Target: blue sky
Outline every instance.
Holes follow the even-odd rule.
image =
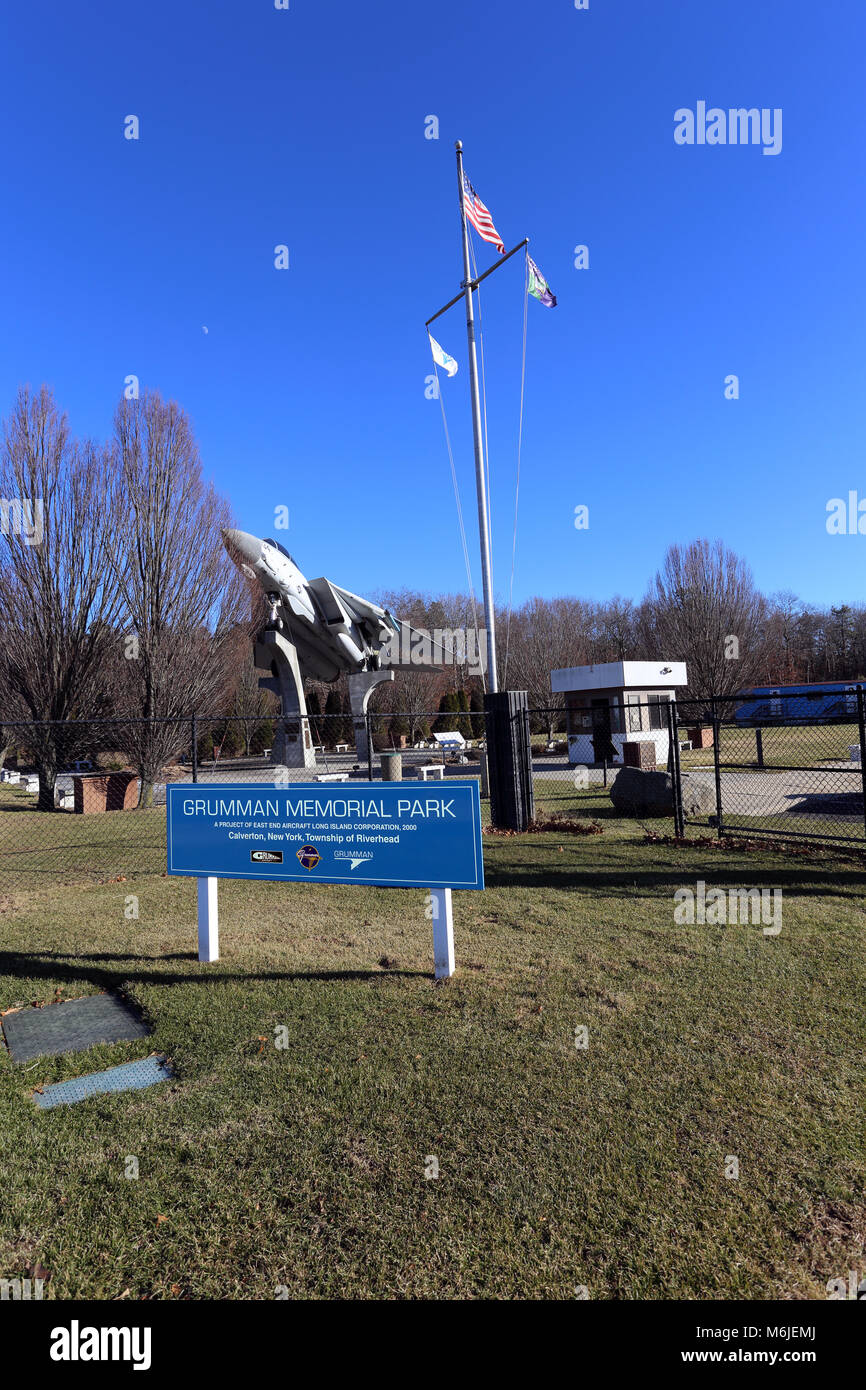
[[[322,573],[361,593],[383,588],[459,589],[466,584],[439,406],[424,396],[430,362],[423,322],[460,288],[461,268],[453,140],[463,138],[467,171],[509,247],[525,234],[560,303],[551,311],[530,300],[525,423],[515,595],[640,596],[670,542],[718,536],[750,562],[764,590],[791,589],[813,603],[861,599],[865,536],[828,536],[826,501],[866,487],[862,54],[866,45],[866,11],[852,0],[731,0],[724,5],[598,0],[578,12],[571,0],[520,3],[292,0],[286,13],[267,0],[187,0],[130,7],[98,0],[84,8],[53,2],[5,8],[0,33],[4,53],[0,326],[0,409],[6,414],[19,382],[50,383],[77,433],[106,436],[127,374],[177,399],[193,418],[205,466],[245,529],[282,538],[308,576]],[[496,593],[507,598],[510,579],[523,297],[518,256],[483,287]],[[673,112],[698,103],[783,109],[783,151],[767,157],[758,146],[677,146]],[[435,328],[461,370],[442,386],[458,464],[476,585],[480,583],[464,317],[457,306]],[[290,506],[290,532],[274,532],[274,508]],[[124,140],[124,116],[140,116],[140,140]],[[573,268],[575,245],[589,245],[590,269]],[[274,269],[274,246],[289,246],[290,270]],[[590,507],[589,530],[574,530],[574,508]],[[740,377],[740,399],[724,399],[727,374]],[[439,117],[439,140],[424,139],[426,116]],[[478,243],[480,266],[496,258]]]

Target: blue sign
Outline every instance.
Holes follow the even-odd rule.
[[[171,784],[167,786],[167,868],[170,875],[335,883],[367,883],[381,886],[471,889],[484,888],[479,787],[477,781],[444,780],[438,783],[366,783],[330,785],[321,783]]]

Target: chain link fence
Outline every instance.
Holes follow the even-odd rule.
[[[417,713],[322,714],[295,721],[261,715],[143,720],[119,719],[0,725],[0,890],[17,876],[30,882],[101,880],[165,871],[165,788],[167,783],[335,782],[477,778],[481,788],[483,821],[490,823],[483,714],[472,710],[450,715],[432,711]],[[617,820],[675,834],[704,833],[866,844],[864,820],[864,695],[859,686],[831,714],[816,717],[809,696],[759,702],[738,697],[627,705],[600,721],[596,710],[585,724],[559,707],[529,711],[536,825],[590,832]],[[623,763],[631,759],[638,771],[668,772],[658,805],[632,804],[611,790]]]
[[[864,771],[866,764],[863,687],[857,686],[839,697],[827,713],[816,714],[813,693],[716,698],[703,701],[676,701],[682,825],[713,829],[719,835],[759,836],[808,841],[866,844],[864,813]],[[701,797],[689,797],[689,781],[697,779],[712,785],[711,805],[699,805]]]
[[[458,777],[479,780],[483,822],[490,824],[490,807],[486,772],[485,717],[480,711],[310,715],[297,721],[259,715],[138,720],[123,719],[7,724],[0,726],[0,889],[15,877],[34,883],[85,878],[100,881],[143,873],[165,872],[165,804],[167,783],[266,783],[375,781],[395,777],[422,782]],[[614,770],[605,765],[587,769],[570,764],[562,710],[530,711],[536,816],[540,823],[611,812],[606,790]]]

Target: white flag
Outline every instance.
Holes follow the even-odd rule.
[[[445,370],[449,378],[456,374],[458,370],[458,365],[454,358],[447,354],[441,346],[428,331],[432,354],[435,363]]]

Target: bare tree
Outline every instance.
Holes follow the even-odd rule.
[[[126,730],[127,751],[141,773],[140,807],[152,804],[153,784],[166,762],[189,742],[188,715],[210,712],[224,694],[229,679],[228,656],[232,634],[247,617],[250,602],[245,585],[222,545],[221,529],[233,523],[228,505],[203,478],[198,449],[187,417],[175,402],[164,402],[158,393],[146,393],[138,400],[122,400],[115,417],[114,461],[126,508],[109,547],[124,604],[127,710],[143,719]]]
[[[483,606],[469,594],[455,593],[440,596],[431,603],[427,627],[432,622],[432,636],[439,630],[443,647],[452,654],[450,669],[446,671],[446,681],[456,692],[468,691],[474,679],[480,679],[482,665],[486,680],[487,640],[484,624]]]
[[[37,394],[23,387],[4,429],[0,474],[0,496],[7,505],[4,537],[0,537],[0,623],[5,637],[0,646],[0,686],[9,701],[5,716],[47,722],[36,724],[27,736],[39,777],[39,810],[54,811],[54,785],[60,759],[76,755],[75,739],[81,737],[76,725],[62,730],[58,723],[106,714],[109,695],[101,679],[104,658],[113,640],[120,607],[117,581],[105,559],[105,540],[116,524],[114,485],[107,452],[93,443],[74,441],[49,389],[43,386]]]
[[[586,660],[586,648],[592,617],[590,609],[579,600],[567,598],[549,600],[536,597],[527,601],[512,615],[508,643],[508,663],[503,662],[503,679],[510,687],[527,690],[531,710],[545,711],[542,717],[548,738],[552,738],[564,710],[564,695],[551,692],[551,670],[574,666]],[[503,622],[500,632],[507,630]]]
[[[399,620],[428,635],[432,642],[438,630],[438,640],[458,658],[454,665],[446,665],[433,669],[419,665],[395,669],[394,683],[383,688],[376,707],[381,711],[387,710],[406,717],[409,740],[414,743],[424,731],[425,717],[435,712],[444,689],[458,682],[462,685],[467,682],[469,662],[466,645],[457,638],[452,646],[451,639],[461,630],[466,631],[467,614],[471,612],[471,602],[460,595],[450,595],[438,598],[415,591],[379,591],[375,600],[388,608]]]
[[[604,661],[622,661],[632,658],[637,646],[636,619],[636,610],[632,600],[616,595],[614,598],[600,605],[597,614],[597,638],[603,653],[600,659]]]
[[[754,682],[761,669],[766,602],[756,589],[748,565],[719,541],[696,540],[685,547],[671,546],[666,553],[663,569],[656,574],[647,597],[657,657],[686,661],[689,693],[700,700],[713,695],[733,694]]]
[[[781,591],[771,595],[768,600],[768,614],[766,623],[763,659],[763,677],[769,683],[795,683],[801,676],[798,652],[798,624],[805,608],[798,597],[790,591]]]
[[[425,723],[433,722],[424,718],[437,709],[447,674],[422,668],[400,670],[396,672],[390,707],[397,713],[406,716],[410,743],[417,741],[423,732]]]
[[[239,727],[244,743],[245,756],[250,756],[252,742],[256,734],[267,722],[276,718],[279,713],[279,702],[273,692],[259,688],[259,679],[265,674],[254,665],[254,653],[248,629],[244,626],[236,633],[237,641],[232,642],[233,655],[237,665],[230,706],[234,727]]]

